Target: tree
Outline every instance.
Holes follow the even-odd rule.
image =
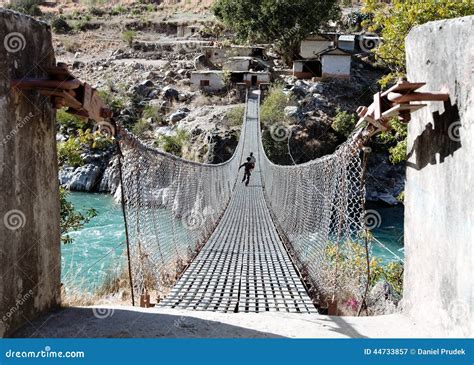
[[[406,70],[405,47],[405,38],[413,27],[432,21],[452,18],[466,16],[474,14],[474,2],[470,0],[393,0],[391,4],[382,3],[378,0],[364,0],[363,13],[367,14],[368,18],[363,23],[364,27],[367,27],[369,31],[378,33],[383,40],[374,51],[377,58],[387,65],[392,72],[380,80],[383,87],[396,78],[405,74]]]
[[[279,53],[284,57],[287,62],[296,54],[300,41],[313,32],[317,31],[330,20],[338,18],[339,14],[338,0],[217,0],[213,6],[213,11],[217,18],[221,21],[231,30],[235,32],[237,37],[240,41],[254,43],[274,43]]]
[[[382,41],[374,51],[376,58],[384,63],[391,71],[378,82],[384,87],[406,73],[405,38],[413,27],[432,21],[465,16],[474,14],[474,2],[470,0],[393,0],[390,5],[376,0],[364,0],[363,12],[369,16],[362,24],[370,31],[380,34]],[[392,122],[393,130],[384,133],[379,137],[381,141],[393,145],[389,150],[391,162],[396,163],[406,160],[406,147],[407,125]]]
[[[84,224],[89,222],[93,218],[98,215],[95,209],[91,208],[83,214],[77,211],[72,203],[67,200],[68,193],[65,189],[61,187],[59,192],[60,204],[60,218],[61,240],[64,244],[72,243],[73,239],[69,236],[69,232],[82,228]]]

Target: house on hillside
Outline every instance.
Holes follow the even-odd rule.
[[[192,86],[196,89],[200,89],[206,91],[216,91],[223,90],[226,85],[224,79],[224,75],[223,71],[217,70],[204,70],[200,71],[195,71],[191,72],[191,76],[190,78]]]
[[[267,71],[270,69],[270,65],[264,61],[259,58],[250,57],[244,56],[239,56],[237,57],[231,57],[226,60],[222,65],[222,69],[230,71]]]
[[[335,49],[330,49],[323,52],[319,55],[321,63],[321,78],[350,78],[351,72],[351,66],[352,54],[349,52],[340,48],[333,48]]]
[[[340,35],[338,39],[337,46],[339,48],[346,51],[353,52],[354,52],[355,48],[355,40],[356,36],[354,35]]]
[[[189,25],[189,24],[184,23],[182,24],[178,24],[177,27],[177,32],[176,36],[181,38],[185,38],[193,36],[199,34],[200,29],[201,31],[202,25],[200,24],[193,24]]]
[[[355,49],[356,37],[353,35],[340,35],[336,33],[325,33],[311,36],[301,41],[300,48],[300,58],[293,61],[293,75],[299,79],[318,78],[328,78],[333,77],[342,78],[346,78],[350,77],[351,71],[351,56]]]
[[[323,51],[327,49],[335,46],[335,40],[333,35],[328,33],[329,34],[319,34],[313,35],[301,41],[300,46],[300,54],[303,59],[310,59],[315,58],[316,55]]]
[[[229,58],[234,57],[248,57],[259,58],[265,60],[266,58],[265,49],[262,47],[240,46],[209,46],[207,47],[203,47],[203,52],[208,61],[213,64],[222,66]]]
[[[194,88],[210,92],[222,90],[226,88],[226,83],[229,82],[236,85],[245,85],[245,87],[257,87],[261,85],[270,83],[271,79],[270,71],[232,71],[210,70],[206,70],[204,71],[193,71],[191,74],[191,83]]]

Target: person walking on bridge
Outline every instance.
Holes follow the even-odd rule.
[[[253,152],[251,152],[249,157],[250,159],[250,161],[249,161],[252,165],[251,169],[254,169],[255,168],[256,160],[253,154]]]
[[[245,180],[245,185],[248,186],[250,177],[251,175],[251,171],[254,165],[249,161],[251,161],[251,157],[247,157],[247,162],[246,162],[240,166],[239,167],[239,172],[241,168],[244,167],[244,175],[242,181],[243,183]]]

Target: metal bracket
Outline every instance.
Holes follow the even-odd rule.
[[[415,92],[427,83],[413,83],[409,82],[405,79],[400,79],[397,84],[393,86],[384,92],[374,94],[374,102],[368,107],[362,106],[357,109],[359,120],[355,128],[360,130],[355,136],[356,139],[365,140],[378,133],[391,129],[390,120],[396,116],[402,123],[408,123],[411,119],[411,113],[428,105],[424,103],[418,103],[414,104],[411,102],[434,101],[449,101],[449,94],[443,91],[439,92]]]
[[[36,90],[41,94],[51,98],[52,106],[57,109],[67,107],[67,112],[78,116],[82,118],[89,118],[97,123],[104,122],[111,122],[112,116],[112,111],[106,105],[98,93],[96,89],[92,88],[90,85],[75,78],[69,71],[66,64],[62,63],[58,63],[56,67],[45,69],[48,75],[46,79],[34,79],[28,78],[11,81],[11,87],[15,89]]]

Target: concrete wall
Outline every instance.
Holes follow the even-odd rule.
[[[262,83],[269,83],[270,81],[270,74],[266,72],[262,72],[256,73],[257,72],[251,73],[249,72],[244,75],[244,82],[248,85],[246,86],[251,86],[252,82],[252,76],[256,76],[257,78],[257,85],[258,85]]]
[[[223,65],[223,69],[225,70],[234,71],[248,71],[250,67],[250,63],[251,59],[243,58],[230,58],[230,59],[226,61]]]
[[[308,39],[302,41],[300,47],[300,53],[301,57],[310,59],[315,57],[315,55],[333,46],[333,42],[328,40],[314,40]]]
[[[415,113],[409,125],[408,144],[409,158],[408,162],[405,204],[405,252],[406,258],[404,300],[404,310],[416,320],[438,329],[449,336],[472,336],[474,244],[474,118],[473,79],[474,51],[474,16],[456,19],[428,23],[411,31],[406,41],[408,74],[409,81],[428,82],[424,90],[438,90],[445,86],[449,89],[451,99],[449,103],[431,102],[428,107]]]
[[[351,55],[324,55],[321,57],[322,69],[322,77],[334,77],[343,78],[350,77],[351,67]]]
[[[225,84],[223,80],[223,74],[219,70],[215,72],[191,72],[191,83],[195,89],[200,89],[212,91],[217,91],[225,88]],[[206,79],[210,84],[207,86],[201,86],[201,81]]]
[[[55,140],[55,123],[54,112],[47,99],[32,91],[12,92],[9,85],[12,79],[45,76],[39,67],[52,67],[55,62],[50,32],[47,26],[30,18],[0,9],[0,212],[0,337],[6,336],[26,321],[46,312],[59,303],[60,275],[60,233],[59,222],[58,173]]]

